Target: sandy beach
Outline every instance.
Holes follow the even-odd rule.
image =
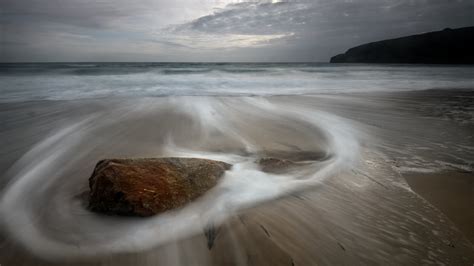
[[[474,180],[473,174],[469,172],[449,171],[430,174],[404,174],[403,176],[414,191],[432,204],[445,214],[464,234],[474,244],[474,213],[471,209],[474,198],[473,196]]]
[[[430,90],[415,92],[328,94],[297,96],[251,97],[167,97],[105,100],[39,101],[0,104],[1,138],[4,142],[0,164],[2,174],[1,189],[3,195],[0,260],[1,265],[324,265],[382,264],[399,265],[439,264],[452,265],[471,265],[474,261],[473,230],[473,179],[472,170],[474,121],[472,115],[474,95],[470,90]],[[104,216],[88,212],[80,195],[88,190],[87,181],[96,162],[103,158],[144,157],[172,156],[216,158],[234,164],[234,168],[224,177],[225,181],[195,203],[157,218],[143,220]],[[266,155],[305,162],[302,167],[286,175],[260,175],[251,162]]]

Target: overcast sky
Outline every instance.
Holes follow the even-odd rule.
[[[474,26],[474,0],[347,0],[257,1],[188,0],[0,0],[0,61],[320,61],[327,61],[330,57],[351,47],[362,43],[451,27]]]

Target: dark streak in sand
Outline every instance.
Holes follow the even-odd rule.
[[[378,181],[371,177],[363,173],[353,170],[352,171],[353,173],[357,175],[359,174],[364,176],[366,177],[370,180],[376,183],[386,189],[388,189],[388,187],[387,187]]]
[[[244,220],[244,219],[243,215],[238,215],[238,217],[241,223],[245,226],[247,225]]]
[[[260,226],[269,238],[271,237],[267,229],[262,225],[260,225]]]
[[[343,251],[347,251],[346,250],[342,244],[338,242],[337,243]]]
[[[306,199],[304,197],[297,194],[293,194],[292,196],[297,199],[303,201]]]
[[[218,233],[218,229],[213,225],[208,225],[204,230],[204,235],[206,236],[207,240],[207,246],[209,250],[211,250],[214,244],[215,239]]]

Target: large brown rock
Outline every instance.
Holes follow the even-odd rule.
[[[190,158],[152,158],[148,159],[108,159],[98,162],[92,175],[89,180],[90,192],[89,208],[94,211],[112,214],[127,215],[150,216],[168,210],[180,207],[200,196],[217,184],[218,180],[231,165],[223,162],[204,159]]]

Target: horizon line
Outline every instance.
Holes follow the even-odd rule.
[[[298,63],[302,64],[329,63],[331,62],[327,61],[215,61],[217,62],[209,61],[12,61],[8,62],[0,62],[0,64],[66,64],[70,63],[79,64],[104,63],[145,63],[168,64],[176,63],[189,64],[246,64],[250,63],[257,64],[293,64]]]

